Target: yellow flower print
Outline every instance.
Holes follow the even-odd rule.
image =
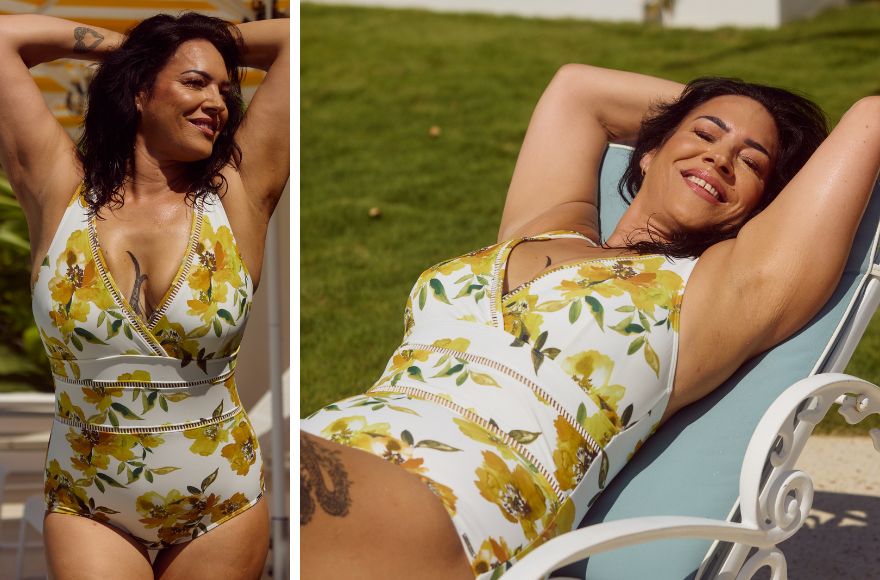
[[[249,472],[250,466],[254,464],[256,460],[256,452],[258,445],[250,426],[245,420],[241,420],[231,431],[234,442],[223,447],[220,454],[227,459],[235,472],[239,475],[245,475]]]
[[[57,407],[59,416],[65,418],[76,418],[82,421],[85,421],[85,416],[83,411],[80,407],[73,404],[68,393],[64,392],[61,392],[58,401]]]
[[[456,507],[457,497],[451,488],[437,482],[432,479],[420,474],[418,474],[421,480],[429,487],[430,491],[436,495],[441,501],[447,512],[453,517],[456,513]]]
[[[229,430],[223,428],[221,423],[217,423],[210,425],[184,430],[184,436],[189,439],[194,439],[193,444],[188,448],[192,453],[204,456],[210,456],[215,452],[220,443],[224,443],[228,440]]]
[[[90,478],[95,477],[97,470],[106,470],[109,466],[109,456],[121,462],[135,458],[133,449],[137,442],[134,436],[126,434],[119,434],[69,428],[66,438],[75,454],[71,459],[72,465],[86,476]]]
[[[141,445],[145,449],[154,449],[165,442],[161,436],[157,434],[135,434],[133,436],[136,442]]]
[[[229,288],[236,289],[243,285],[243,268],[239,254],[236,252],[231,230],[225,225],[220,227],[215,231],[207,217],[203,217],[200,241],[196,249],[196,260],[186,280],[190,288],[195,291],[195,299],[188,300],[189,314],[200,318],[206,325],[212,324],[217,316],[221,305],[227,302]]]
[[[394,374],[408,368],[417,362],[424,362],[428,360],[430,352],[426,350],[414,349],[404,349],[396,351],[392,358],[390,373]]]
[[[171,528],[186,510],[185,498],[177,489],[172,489],[164,496],[152,491],[146,493],[136,498],[135,508],[142,518],[138,520],[148,528]]]
[[[200,348],[198,340],[193,339],[189,339],[186,332],[181,324],[170,322],[164,315],[156,324],[153,332],[168,356],[179,359],[185,359],[187,354],[191,359],[196,358]]]
[[[560,416],[554,422],[557,434],[557,446],[553,453],[553,460],[556,467],[554,474],[563,490],[573,489],[580,481],[595,457],[595,453],[578,431]]]
[[[503,537],[497,539],[490,537],[484,540],[471,563],[475,576],[488,572],[499,565],[508,562],[511,558],[513,554]]]
[[[462,433],[473,440],[483,444],[491,445],[500,453],[503,458],[510,460],[515,460],[516,456],[504,440],[499,436],[476,423],[462,418],[453,418],[453,420],[458,426]]]
[[[496,505],[507,520],[513,523],[519,523],[527,539],[532,540],[538,537],[538,523],[547,511],[548,498],[552,496],[552,490],[542,490],[538,475],[529,473],[522,465],[517,465],[512,472],[501,458],[489,451],[483,451],[484,464],[476,470],[477,479],[475,483],[482,497]]]
[[[120,387],[109,387],[92,385],[88,387],[83,387],[82,390],[86,402],[96,406],[100,413],[105,413],[110,406],[114,397],[118,398],[122,396],[124,390]]]
[[[510,301],[506,302],[504,322],[504,327],[507,332],[524,340],[541,335],[542,330],[543,316],[536,311],[538,296],[529,293],[527,288],[515,294]]]
[[[212,300],[208,302],[193,299],[191,300],[187,300],[187,305],[190,307],[187,313],[197,317],[206,323],[212,322],[219,310],[219,303]]]
[[[88,512],[88,496],[85,490],[75,484],[75,478],[68,472],[62,469],[57,459],[52,459],[46,471],[44,486],[44,494],[48,505],[54,508],[60,508],[69,513],[79,513]]]
[[[602,411],[616,432],[623,427],[623,422],[618,412],[618,405],[625,394],[625,386],[609,384],[614,367],[614,363],[611,358],[594,350],[588,350],[566,358],[563,364],[563,370],[571,376],[585,391]]]
[[[208,512],[210,515],[212,523],[222,522],[235,514],[250,503],[246,496],[240,492],[236,492],[232,496],[213,507]]]
[[[364,416],[350,416],[337,419],[321,431],[322,435],[331,441],[358,449],[369,451],[373,450],[373,443],[376,439],[390,436],[390,425],[386,423],[380,423],[368,424]]]
[[[61,341],[56,338],[50,336],[40,327],[40,334],[47,352],[52,372],[59,376],[67,378],[67,365],[69,365],[74,378],[79,379],[80,375],[79,367],[75,361],[75,357],[71,350]]]
[[[456,338],[454,339],[441,339],[435,340],[432,344],[437,347],[444,348],[461,352],[466,352],[470,345],[470,340],[463,338]]]
[[[241,407],[241,402],[238,394],[235,381],[234,376],[230,376],[224,381],[224,385],[228,392],[233,405],[233,406],[237,407]]]

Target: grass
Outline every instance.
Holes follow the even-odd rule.
[[[411,285],[425,266],[494,242],[507,185],[534,104],[560,64],[579,62],[646,73],[683,81],[702,75],[733,76],[796,90],[818,101],[833,123],[861,96],[880,92],[880,3],[863,2],[774,30],[668,30],[653,26],[433,13],[414,11],[301,5],[301,413],[305,415],[344,396],[363,392],[379,374],[402,335],[402,309]],[[880,318],[874,319],[847,372],[880,383],[880,361],[875,354],[880,340]],[[846,429],[840,424],[827,421],[821,427],[826,431]],[[370,208],[380,208],[382,217],[370,218]],[[439,128],[440,136],[430,136],[431,127]]]

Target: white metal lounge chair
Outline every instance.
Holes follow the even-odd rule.
[[[807,326],[789,340],[753,360],[709,396],[679,412],[649,440],[602,494],[578,529],[546,543],[509,570],[504,577],[513,580],[532,580],[548,576],[597,580],[676,580],[709,578],[727,580],[751,578],[760,568],[769,567],[773,580],[787,578],[785,558],[776,545],[799,531],[812,506],[813,488],[809,475],[793,467],[813,429],[836,401],[841,403],[840,411],[851,424],[880,411],[880,387],[841,373],[880,301],[880,259],[878,255],[878,224],[880,220],[880,189],[878,185],[864,217],[842,279],[830,301]],[[600,176],[600,216],[603,233],[611,232],[625,207],[617,192],[617,183],[630,154],[630,148],[610,146]],[[875,446],[880,451],[880,429],[872,433]]]

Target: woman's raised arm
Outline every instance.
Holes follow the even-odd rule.
[[[643,116],[653,103],[675,99],[683,88],[681,84],[644,75],[577,64],[568,64],[560,68],[539,100],[532,117],[516,165],[508,192],[499,233],[499,240],[557,229],[569,229],[581,232],[598,242],[597,175],[605,147],[609,141],[626,143],[635,139]]]
[[[236,139],[242,150],[242,160],[239,170],[248,199],[248,204],[258,215],[254,217],[267,221],[277,203],[289,175],[289,156],[290,146],[289,125],[290,103],[289,92],[290,78],[289,21],[285,19],[273,19],[242,24],[238,26],[245,44],[244,61],[246,66],[268,71],[248,107],[245,118],[236,135]]]
[[[11,15],[0,17],[0,96],[0,161],[26,214],[32,243],[39,245],[44,230],[51,230],[63,210],[80,178],[80,172],[73,142],[51,113],[28,69],[38,64],[65,57],[97,60],[121,43],[122,35],[115,32],[42,15]]]

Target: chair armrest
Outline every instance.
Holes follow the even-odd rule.
[[[784,556],[774,546],[792,536],[803,524],[812,506],[813,492],[812,479],[804,472],[793,468],[814,428],[838,399],[842,401],[840,412],[853,425],[872,413],[880,413],[880,388],[866,381],[840,373],[815,374],[797,382],[780,395],[765,413],[750,440],[743,463],[740,480],[742,524],[696,517],[676,516],[652,516],[606,522],[564,534],[540,546],[512,567],[504,576],[513,580],[534,580],[545,577],[556,569],[598,553],[659,540],[674,539],[709,539],[759,548],[759,552],[744,562],[748,549],[738,550],[734,561],[724,565],[725,577],[733,578],[763,565],[770,565],[774,578],[786,578]],[[880,451],[880,429],[871,432],[876,448]]]
[[[534,580],[545,577],[556,569],[598,553],[657,540],[676,539],[706,539],[741,543],[760,548],[772,547],[773,542],[762,530],[742,524],[696,517],[676,516],[650,516],[606,522],[564,534],[540,546],[511,568],[504,576],[505,580]]]

